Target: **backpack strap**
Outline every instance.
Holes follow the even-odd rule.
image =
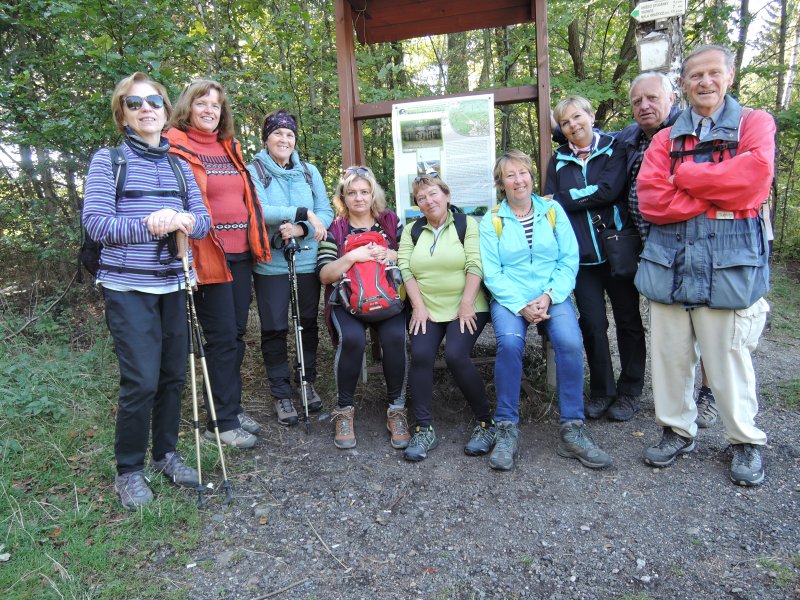
[[[117,147],[110,147],[109,151],[112,164],[112,171],[115,183],[115,205],[117,204],[124,191],[127,175],[127,159],[125,154],[124,144]]]
[[[503,222],[503,218],[499,216],[499,205],[497,205],[491,209],[491,217],[494,229],[499,240],[501,236],[504,224]]]
[[[305,181],[306,181],[307,185],[312,186],[313,178],[307,162],[299,161],[303,169]]]
[[[456,230],[461,244],[464,245],[467,226],[467,215],[463,213],[454,211],[451,210]],[[424,227],[428,222],[426,217],[422,216],[414,221],[411,231],[411,236],[413,245],[416,245]]]
[[[252,164],[255,168],[259,179],[261,181],[264,188],[268,188],[271,182],[272,177],[267,171],[265,166],[261,160],[257,157],[253,160]]]
[[[184,173],[178,158],[175,155],[167,153],[167,157],[176,179],[179,188],[179,192],[182,199],[184,211],[189,212],[188,195],[188,188]]]
[[[555,206],[551,206],[546,213],[546,217],[552,228],[555,231],[557,215],[555,208]]]
[[[503,230],[504,222],[503,218],[499,216],[499,205],[492,208],[491,215],[493,226],[498,239],[500,238]],[[546,213],[546,217],[552,228],[555,231],[557,215],[555,208],[555,206],[551,206]]]

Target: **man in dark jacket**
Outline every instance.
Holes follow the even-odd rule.
[[[664,128],[672,126],[682,110],[674,104],[675,94],[672,82],[667,76],[659,72],[649,71],[639,75],[630,83],[629,98],[635,122],[624,129],[616,136],[618,141],[626,151],[629,182],[628,193],[628,202],[629,214],[636,225],[644,243],[651,224],[643,219],[640,212],[636,180],[643,157],[655,133]],[[701,361],[702,382],[696,397],[697,411],[696,424],[701,428],[710,428],[718,422],[719,416],[712,390],[710,389]],[[633,408],[616,403],[609,411],[616,420],[625,421],[633,417],[639,406]]]
[[[668,77],[662,73],[650,71],[638,75],[630,85],[629,98],[635,122],[618,133],[616,137],[617,141],[626,151],[629,182],[628,199],[630,215],[640,232],[643,242],[647,235],[649,223],[643,220],[639,208],[636,181],[644,154],[656,132],[673,124],[682,110],[674,104],[675,94],[672,84]]]

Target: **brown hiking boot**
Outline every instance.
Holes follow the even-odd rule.
[[[335,427],[335,432],[334,443],[337,448],[344,449],[350,449],[356,447],[356,440],[353,427],[354,415],[354,408],[350,406],[342,408],[338,407],[333,410],[332,415]]]
[[[391,446],[396,449],[403,449],[408,447],[411,437],[408,427],[407,420],[407,408],[397,409],[388,408],[387,413],[387,428],[391,434]]]

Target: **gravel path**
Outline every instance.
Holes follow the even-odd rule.
[[[235,487],[235,501],[226,508],[214,497],[203,521],[205,544],[173,572],[153,564],[159,575],[170,579],[192,598],[301,598],[305,599],[500,598],[600,599],[693,598],[779,599],[800,598],[800,477],[800,417],[777,400],[779,381],[798,376],[797,341],[767,331],[756,356],[763,406],[758,420],[769,436],[766,458],[767,479],[761,488],[747,489],[732,485],[727,477],[731,454],[720,427],[699,432],[698,449],[664,470],[644,465],[641,452],[660,438],[649,396],[635,419],[628,423],[590,422],[592,435],[615,459],[612,468],[594,472],[556,454],[558,416],[545,405],[524,406],[520,456],[515,470],[501,474],[488,468],[488,458],[465,457],[462,449],[471,429],[469,411],[447,375],[442,374],[434,404],[436,429],[443,441],[425,462],[409,464],[388,443],[381,376],[371,376],[356,407],[357,449],[341,452],[332,445],[333,429],[325,414],[313,420],[308,437],[302,427],[280,429],[264,404],[260,415],[267,429],[253,451],[229,453],[229,468]],[[167,542],[158,555],[170,555]]]

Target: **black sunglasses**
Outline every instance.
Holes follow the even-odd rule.
[[[345,169],[344,174],[345,176],[352,175],[359,175],[363,176],[365,175],[369,175],[370,173],[369,169],[364,167],[354,167]]]
[[[143,98],[141,96],[131,95],[125,97],[125,104],[130,111],[137,111],[141,109],[145,100],[152,109],[161,109],[164,105],[164,98],[160,95],[149,95]]]
[[[439,178],[438,172],[433,171],[416,177],[415,178],[412,183],[418,184],[423,182],[426,180],[435,179]]]

